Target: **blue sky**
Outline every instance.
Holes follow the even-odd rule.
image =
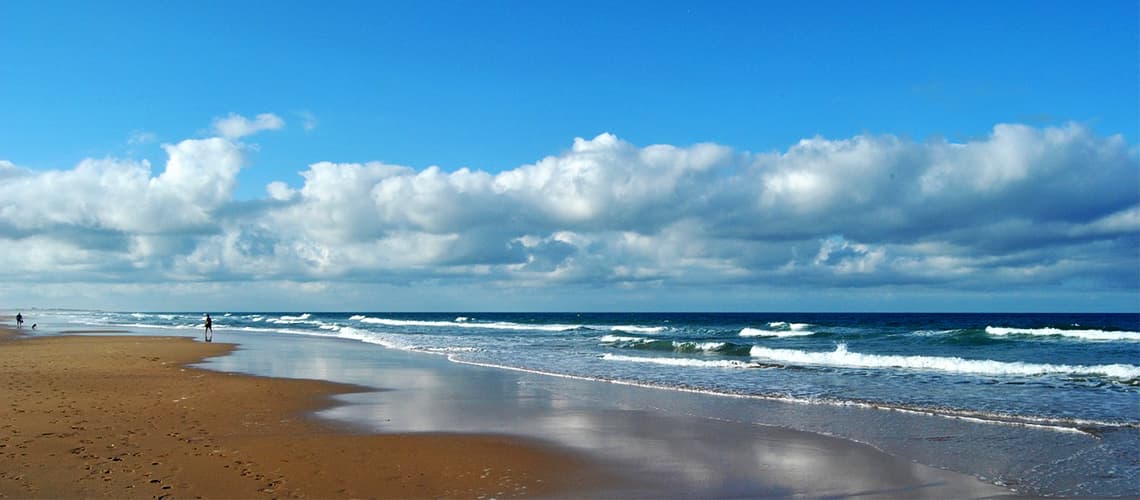
[[[0,158],[10,184],[67,197],[69,202],[40,207],[42,195],[0,202],[0,229],[9,274],[33,269],[44,291],[0,290],[5,303],[123,309],[215,308],[236,303],[247,309],[303,308],[496,309],[969,310],[1140,309],[1140,260],[1137,255],[1140,36],[1135,2],[1000,2],[575,2],[4,2],[0,4]],[[140,206],[133,216],[111,206],[125,197]],[[409,252],[423,259],[377,258],[383,252]],[[232,283],[248,283],[249,297],[234,297]],[[158,291],[179,288],[182,303]],[[931,205],[943,212],[915,216]],[[971,205],[997,212],[981,217]]]

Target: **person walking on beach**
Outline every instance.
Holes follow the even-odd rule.
[[[23,318],[22,313],[17,313],[16,318],[17,326],[18,328],[22,327],[23,322]]]
[[[205,329],[204,334],[206,342],[212,342],[212,320],[209,314],[206,314],[205,321]]]

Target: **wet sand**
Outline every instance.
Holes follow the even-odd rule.
[[[1008,495],[1009,491],[961,474],[915,464],[858,443],[804,432],[657,412],[632,411],[597,402],[628,400],[639,392],[608,384],[589,383],[453,364],[443,358],[378,350],[359,350],[355,344],[304,339],[245,339],[241,351],[222,343],[206,344],[182,337],[102,336],[51,336],[0,340],[0,461],[0,497],[231,498],[315,497],[319,498],[558,497],[581,498],[851,497],[890,498],[979,498]],[[358,383],[383,384],[387,390],[301,379],[260,377],[226,372],[236,367],[266,363],[276,368],[260,372],[278,377],[328,378],[329,369],[362,377]],[[209,370],[186,367],[210,356]],[[316,419],[314,412],[334,420]]]
[[[184,365],[228,352],[233,346],[165,337],[19,337],[0,341],[0,450],[0,496],[20,498],[129,497],[133,498],[198,497],[231,498],[282,497],[372,497],[405,498],[553,495],[586,491],[582,485],[605,485],[603,474],[581,456],[524,439],[490,435],[426,434],[356,434],[304,416],[330,404],[329,396],[361,389],[323,382],[255,377],[188,368]]]

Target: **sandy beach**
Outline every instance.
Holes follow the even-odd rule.
[[[876,498],[981,498],[1009,495],[1009,491],[965,475],[920,465],[855,442],[792,430],[641,411],[619,411],[575,403],[577,389],[591,391],[589,397],[616,400],[630,396],[623,387],[552,379],[550,388],[527,382],[514,373],[457,365],[440,358],[388,352],[367,359],[368,380],[381,380],[386,390],[292,378],[273,378],[236,374],[225,364],[264,358],[256,342],[236,352],[231,344],[198,342],[184,337],[118,336],[58,335],[8,338],[0,342],[0,396],[7,402],[0,410],[0,496],[15,498],[279,498],[416,498],[547,497],[596,498],[856,496]],[[323,345],[348,348],[353,345],[296,339],[303,360],[320,363]],[[283,363],[281,377],[321,378]],[[295,356],[283,346],[270,356],[279,362]],[[213,357],[208,370],[186,366]],[[340,370],[359,370],[341,354]],[[379,422],[373,428],[337,422]]]
[[[304,417],[309,411],[328,404],[328,395],[353,391],[352,387],[312,381],[259,378],[185,368],[185,364],[228,352],[232,345],[199,343],[183,338],[143,337],[66,337],[11,339],[12,330],[3,331],[10,338],[0,343],[0,397],[6,402],[0,409],[0,495],[15,498],[139,497],[201,497],[224,498],[279,497],[373,497],[406,498],[552,495],[603,483],[601,473],[579,457],[523,440],[490,435],[419,434],[411,435],[356,435]]]

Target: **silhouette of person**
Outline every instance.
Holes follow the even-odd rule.
[[[213,332],[212,327],[212,320],[209,314],[207,314],[205,320],[205,329],[204,333],[206,342],[212,342],[212,336]]]
[[[16,317],[17,327],[22,327],[23,321],[23,317],[21,313],[17,313]]]

